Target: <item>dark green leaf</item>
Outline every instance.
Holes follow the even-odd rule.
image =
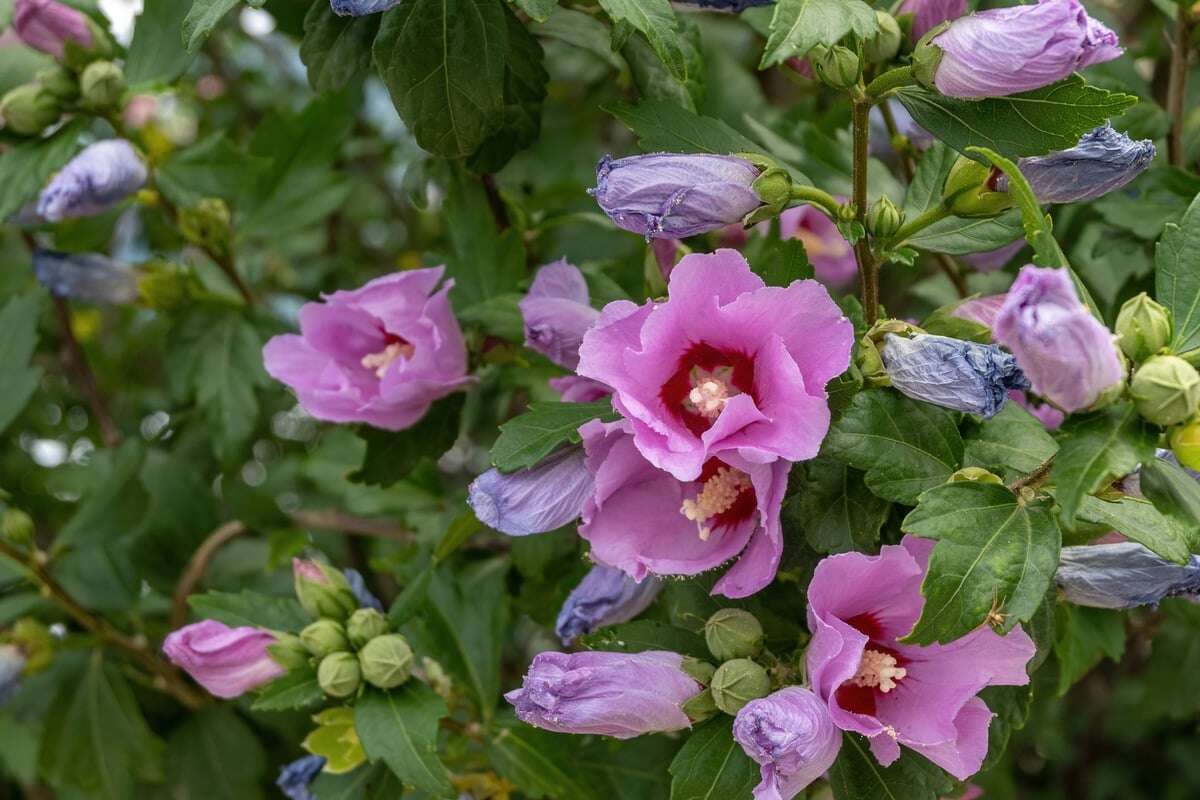
[[[685,84],[689,78],[688,62],[679,39],[679,25],[669,0],[599,0],[600,5],[615,22],[624,22],[642,33],[676,80]]]
[[[898,761],[887,767],[882,767],[870,752],[866,740],[857,734],[846,732],[843,736],[843,744],[838,757],[828,774],[835,800],[933,800],[952,790],[953,782],[943,771],[912,751],[904,748]]]
[[[379,29],[381,14],[372,14],[360,17],[345,17],[335,14],[328,2],[313,2],[304,19],[304,35],[299,51],[301,59],[307,68],[309,84],[318,92],[339,91],[366,72],[370,65],[372,44]]]
[[[147,495],[140,482],[139,474],[146,456],[145,448],[137,440],[129,440],[114,452],[111,465],[104,477],[58,534],[57,543],[65,547],[110,544],[133,532],[145,513]]]
[[[1077,516],[1079,520],[1108,527],[1145,546],[1163,558],[1179,564],[1187,564],[1191,552],[1188,529],[1172,518],[1160,513],[1151,502],[1130,497],[1125,497],[1115,502],[1109,502],[1095,497],[1085,496],[1079,506]]]
[[[1125,644],[1125,616],[1117,611],[1075,606],[1064,603],[1058,607],[1057,635],[1054,644],[1054,651],[1059,667],[1058,696],[1062,696],[1080,679],[1105,657],[1119,662],[1124,654]]]
[[[1157,437],[1154,431],[1142,421],[1132,404],[1125,403],[1111,406],[1091,414],[1070,417],[1064,425],[1059,440],[1060,449],[1055,461],[1051,475],[1057,489],[1056,497],[1062,508],[1065,525],[1073,525],[1076,514],[1085,496],[1097,491],[1113,481],[1133,471],[1139,463],[1153,459]]]
[[[176,800],[242,800],[256,796],[259,784],[266,770],[266,755],[254,731],[228,707],[216,706],[203,709],[187,718],[172,734],[167,743],[167,778]]]
[[[1200,347],[1200,196],[1196,196],[1178,225],[1171,223],[1167,224],[1155,250],[1156,282],[1156,299],[1172,312],[1174,323],[1174,337],[1170,348],[1175,352],[1184,352]]]
[[[681,744],[679,740],[666,736],[642,736],[630,741],[621,741],[605,737],[594,737],[575,754],[570,762],[583,772],[584,778],[600,797],[624,800],[659,800],[668,795],[670,776],[663,768],[674,756]]]
[[[803,242],[798,239],[789,239],[773,243],[764,248],[762,254],[752,262],[752,269],[770,286],[788,286],[794,281],[814,277],[814,270],[806,254]]]
[[[439,797],[455,797],[456,793],[450,783],[448,773],[437,756],[438,720],[449,714],[445,702],[428,687],[416,680],[411,680],[397,688],[386,692],[369,687],[354,706],[355,729],[367,755],[372,761],[383,760],[392,772],[406,784]]]
[[[389,431],[364,425],[358,428],[357,435],[366,442],[367,447],[361,467],[347,477],[353,482],[386,487],[404,479],[424,459],[436,460],[452,447],[458,435],[465,396],[460,391],[436,401],[427,413],[412,427],[399,431]]]
[[[579,773],[575,760],[580,741],[577,737],[539,730],[515,721],[505,721],[488,743],[488,758],[500,775],[516,784],[524,794],[531,798],[594,800],[602,799],[594,784]]]
[[[863,473],[835,459],[819,457],[800,466],[803,481],[798,490],[787,501],[783,512],[788,522],[797,525],[803,532],[810,546],[819,553],[838,553],[856,550],[870,552],[877,548],[880,530],[890,511],[891,503],[873,494],[865,485]]]
[[[195,53],[227,13],[239,4],[239,0],[194,0],[191,8],[184,19],[181,27],[182,41],[188,53]]]
[[[35,198],[51,177],[75,155],[81,134],[87,127],[87,120],[80,119],[69,123],[53,135],[44,139],[32,139],[10,147],[0,154],[0,174],[4,177],[0,183],[0,220],[7,219]]]
[[[804,57],[815,45],[833,45],[852,32],[861,39],[870,38],[878,29],[878,23],[874,10],[861,0],[778,0],[770,26],[770,35],[761,60],[760,69],[765,69],[785,61],[794,56]]]
[[[426,601],[428,589],[434,575],[433,567],[427,567],[419,572],[408,583],[396,599],[389,610],[389,621],[394,628],[398,628],[410,620],[424,605]]]
[[[617,419],[609,400],[592,403],[532,403],[527,412],[501,425],[501,432],[491,451],[492,462],[500,471],[509,472],[534,466],[564,442],[580,442],[577,429],[588,421],[599,418],[607,422]]]
[[[157,0],[146,4],[136,21],[132,40],[125,58],[124,71],[125,78],[130,86],[138,86],[170,83],[183,73],[192,62],[194,55],[186,49],[181,49],[175,37],[176,31],[180,30],[193,5],[192,0]]]
[[[1158,510],[1188,531],[1191,552],[1200,552],[1200,483],[1180,467],[1164,459],[1157,458],[1143,463],[1140,475],[1140,486],[1146,498],[1152,502]]]
[[[250,155],[230,142],[224,134],[217,134],[173,154],[155,172],[156,184],[172,202],[184,207],[194,206],[205,197],[221,198],[236,207],[241,196],[255,184],[256,177],[264,173],[271,163],[268,159]]]
[[[558,0],[512,0],[520,9],[537,22],[543,23],[548,20],[558,7]]]
[[[1031,473],[1058,451],[1058,445],[1042,424],[1027,411],[1014,402],[1008,402],[996,416],[981,423],[975,431],[965,436],[964,466],[985,467],[1009,482]]]
[[[635,106],[622,106],[609,110],[636,134],[641,148],[648,152],[662,151],[692,153],[707,153],[724,155],[740,152],[760,152],[763,148],[722,121],[693,113],[675,104],[660,100],[646,100]]]
[[[722,715],[696,727],[670,764],[669,771],[672,776],[670,799],[677,800],[749,800],[753,788],[759,781],[759,770],[733,738],[730,719]]]
[[[518,284],[525,273],[525,253],[519,231],[512,228],[500,233],[482,183],[462,169],[450,168],[446,183],[445,214],[449,228],[450,252],[447,265],[447,275],[457,281],[450,297],[456,309],[472,307],[493,298],[516,292]]]
[[[188,597],[188,604],[197,617],[214,619],[231,626],[251,626],[283,631],[297,631],[311,621],[296,600],[290,597],[273,597],[245,590],[239,593],[214,592]]]
[[[45,302],[45,293],[39,290],[14,297],[0,309],[0,329],[5,332],[0,342],[0,385],[5,386],[0,398],[0,434],[12,423],[25,407],[38,386],[42,373],[42,367],[31,365],[30,360],[38,342],[38,325]]]
[[[259,689],[252,706],[254,711],[272,711],[301,710],[314,708],[324,702],[325,695],[318,682],[315,669],[309,668],[294,668]]]
[[[604,650],[624,652],[641,652],[649,650],[666,650],[701,659],[709,659],[710,655],[703,637],[693,632],[652,620],[636,620],[604,628],[581,638],[581,644],[591,650]]]
[[[981,219],[969,219],[958,217],[949,217],[933,224],[906,240],[909,245],[925,250],[953,255],[962,255],[989,251],[1001,247],[1021,238],[1023,231],[1019,212],[1011,210],[995,218]]]

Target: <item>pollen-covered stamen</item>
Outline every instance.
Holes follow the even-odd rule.
[[[705,481],[700,492],[695,499],[684,499],[680,512],[688,519],[697,523],[699,538],[705,542],[711,535],[711,526],[704,523],[734,507],[741,493],[752,489],[750,478],[746,473],[729,467],[723,467]]]
[[[388,368],[395,359],[400,358],[409,359],[415,350],[411,344],[401,341],[392,341],[383,350],[363,356],[361,362],[363,367],[373,370],[377,378],[383,378]]]
[[[732,371],[731,367],[719,367],[710,371],[696,366],[692,371],[692,387],[684,403],[686,409],[711,421],[719,415],[730,398],[740,393],[731,383]]]
[[[887,693],[896,687],[898,681],[906,677],[907,670],[897,666],[897,660],[893,655],[875,650],[868,649],[864,652],[856,673],[849,683],[861,687],[876,688],[883,693]]]

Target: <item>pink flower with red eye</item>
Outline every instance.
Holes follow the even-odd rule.
[[[822,285],[813,280],[797,281],[786,287],[767,287],[737,251],[720,250],[712,254],[692,254],[682,259],[672,271],[666,302],[637,305],[625,300],[609,303],[583,339],[578,374],[612,386],[614,407],[630,422],[635,446],[648,461],[683,482],[697,480],[711,458],[728,455],[749,463],[766,464],[775,460],[800,461],[816,456],[831,420],[824,386],[848,367],[854,329]]]

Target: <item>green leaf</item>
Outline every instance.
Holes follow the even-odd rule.
[[[900,759],[888,767],[882,767],[870,752],[865,738],[846,731],[843,735],[843,744],[838,757],[828,774],[835,800],[933,800],[952,791],[953,782],[945,773],[922,757],[903,747]]]
[[[266,756],[255,732],[227,706],[213,706],[201,710],[186,718],[172,734],[167,743],[167,779],[173,790],[172,796],[178,800],[243,800],[257,795],[259,783],[266,773]]]
[[[271,162],[266,158],[252,156],[229,141],[224,133],[218,133],[171,155],[155,172],[156,185],[173,202],[182,207],[194,206],[205,197],[221,198],[236,207],[240,198],[255,184],[256,178],[266,172]]]
[[[558,0],[512,0],[523,12],[537,22],[542,23],[546,22],[558,8]]]
[[[691,735],[672,761],[668,769],[672,777],[670,799],[675,800],[749,800],[753,788],[759,781],[759,770],[733,738],[729,718],[722,715],[694,728]]]
[[[1029,621],[1040,606],[1053,579],[1061,547],[1061,533],[1047,500],[1022,502],[1005,486],[964,481],[946,484],[927,491],[901,524],[905,532],[937,540],[921,588],[926,601],[919,620],[903,641],[921,645],[952,642],[988,620],[996,630],[1008,631],[1019,622]],[[988,619],[992,611],[1003,615],[1003,623]]]
[[[525,274],[525,253],[519,230],[512,228],[499,233],[482,183],[461,168],[451,167],[445,183],[446,197],[444,208],[447,223],[450,249],[446,274],[457,281],[450,297],[456,309],[473,307],[493,298],[516,292],[520,281]]]
[[[188,604],[197,617],[214,619],[231,626],[251,626],[283,631],[297,631],[312,621],[293,597],[274,597],[243,589],[239,594],[215,591],[189,597]]]
[[[1117,611],[1076,606],[1065,603],[1059,605],[1055,640],[1053,649],[1059,665],[1058,697],[1062,696],[1080,679],[1106,657],[1116,662],[1121,661],[1125,648],[1125,615]]]
[[[146,449],[137,440],[128,440],[113,453],[111,467],[69,521],[59,532],[56,542],[60,547],[75,547],[110,544],[132,533],[146,512],[147,496],[139,477],[146,455]]]
[[[685,84],[689,78],[688,61],[681,46],[678,22],[669,0],[599,0],[599,4],[614,22],[626,23],[643,34],[675,79]]]
[[[707,153],[725,155],[741,152],[761,152],[763,148],[738,132],[723,121],[696,114],[675,104],[662,100],[645,100],[635,106],[622,106],[607,109],[636,134],[641,148],[647,152]]]
[[[964,255],[997,249],[1018,239],[1023,235],[1020,213],[1014,209],[994,218],[982,219],[969,219],[958,217],[949,217],[939,221],[906,240],[908,244],[919,249],[953,255]]]
[[[578,737],[539,730],[515,721],[506,720],[487,743],[488,759],[500,775],[511,781],[529,798],[601,800],[594,783],[579,772],[577,759],[579,742]]]
[[[304,668],[292,668],[286,673],[258,689],[252,707],[253,711],[278,711],[312,709],[324,702],[325,695],[318,682],[316,671],[311,667]]]
[[[1109,502],[1095,497],[1085,496],[1079,506],[1077,516],[1082,521],[1106,526],[1145,546],[1166,560],[1181,564],[1187,564],[1191,553],[1189,530],[1172,518],[1162,514],[1150,502],[1130,497],[1125,497],[1116,502]]]
[[[386,692],[369,687],[359,699],[354,708],[355,727],[364,750],[372,762],[382,759],[396,776],[406,784],[436,796],[455,797],[456,793],[450,783],[448,773],[437,756],[438,720],[448,715],[448,710],[443,700],[428,687],[416,680],[411,680],[397,688]]]
[[[799,527],[814,550],[821,553],[837,553],[855,551],[872,552],[878,547],[880,529],[887,518],[891,507],[889,502],[873,494],[866,486],[863,473],[836,459],[819,457],[798,466],[803,479],[798,490],[786,501],[783,513],[786,521]]]
[[[1051,475],[1056,487],[1056,497],[1061,506],[1065,525],[1072,526],[1084,497],[1099,490],[1113,481],[1133,471],[1138,464],[1154,459],[1157,435],[1140,417],[1132,404],[1125,403],[1110,406],[1097,412],[1070,417],[1062,427],[1059,442],[1060,447]]]
[[[919,161],[912,181],[906,191],[903,208],[907,217],[911,219],[932,208],[941,204],[944,185],[951,169],[959,157],[959,153],[942,142],[936,141],[923,152]]]
[[[403,590],[397,597],[389,610],[389,621],[394,628],[398,628],[410,620],[425,604],[427,600],[428,589],[434,575],[433,567],[427,567],[416,574],[405,586]]]
[[[385,13],[372,53],[380,76],[389,89],[395,107],[421,147],[434,155],[450,158],[471,156],[494,130],[504,105],[505,65],[508,34],[505,7],[500,0],[407,0]]]
[[[0,384],[5,388],[0,397],[0,433],[7,429],[26,406],[39,384],[42,374],[42,367],[32,365],[30,361],[38,341],[38,325],[46,299],[45,292],[39,290],[12,297],[0,310],[0,330],[5,331],[0,343]]]
[[[774,241],[764,248],[761,255],[753,259],[752,270],[761,277],[767,285],[785,287],[796,281],[814,277],[814,270],[806,254],[804,243],[798,239],[789,239],[782,241]]]
[[[370,66],[372,45],[379,30],[381,14],[372,14],[360,17],[343,17],[334,13],[330,4],[325,2],[315,2],[310,7],[303,21],[304,35],[298,52],[307,69],[309,83],[316,92],[340,91],[367,71]]]
[[[1156,458],[1142,464],[1140,475],[1140,486],[1146,498],[1152,502],[1158,510],[1189,531],[1190,550],[1200,553],[1200,483],[1180,467],[1164,459]]]
[[[945,410],[909,399],[895,392],[876,388],[856,394],[844,414],[831,428],[822,452],[866,472],[866,486],[879,497],[912,506],[924,490],[944,483],[959,466],[963,456],[963,443],[952,414]]]
[[[81,133],[87,129],[88,123],[85,119],[78,119],[66,125],[50,137],[43,139],[31,139],[9,147],[0,154],[0,174],[4,178],[0,183],[0,219],[7,219],[36,197],[51,177],[75,155]]]
[[[671,761],[681,744],[676,738],[665,736],[642,736],[630,741],[621,741],[606,737],[592,737],[574,754],[570,763],[574,764],[596,794],[603,798],[619,798],[623,800],[659,800],[668,796],[670,776],[662,767]],[[563,737],[578,742],[580,737]],[[581,798],[585,795],[568,795]]]
[[[999,413],[991,419],[983,421],[974,432],[965,436],[964,466],[982,467],[990,470],[1009,482],[1031,473],[1058,451],[1058,445],[1039,420],[1014,402],[1007,402]]]
[[[815,45],[835,45],[851,32],[861,39],[870,38],[878,29],[878,22],[874,10],[861,0],[778,0],[770,26],[770,34],[759,67],[765,69],[781,63],[794,56],[804,57]]]
[[[624,652],[641,652],[649,650],[666,650],[706,660],[711,657],[703,637],[696,633],[654,620],[636,620],[631,622],[610,626],[582,637],[579,643],[591,650],[602,650]]]
[[[625,64],[621,57],[613,52],[611,30],[602,21],[584,12],[566,8],[558,8],[536,31],[539,36],[556,39],[595,55],[619,72],[625,68]],[[542,0],[530,0],[537,3]]]
[[[174,33],[181,29],[192,7],[192,0],[157,0],[146,4],[136,20],[133,36],[125,59],[124,70],[125,79],[130,86],[169,84],[183,73],[193,61],[195,55],[179,47]]]
[[[390,431],[364,425],[357,428],[357,435],[366,442],[367,446],[361,467],[347,477],[353,482],[386,487],[404,479],[424,459],[436,460],[452,447],[458,435],[465,395],[459,391],[435,402],[427,413],[412,427],[399,431]]]
[[[500,471],[509,472],[534,466],[560,445],[568,442],[579,443],[578,427],[595,418],[609,423],[619,417],[612,409],[609,399],[592,403],[569,403],[555,402],[531,403],[527,412],[508,421],[500,426],[500,435],[491,449],[491,461]]]
[[[1167,223],[1155,251],[1156,281],[1156,299],[1170,310],[1173,316],[1175,331],[1171,346],[1173,352],[1180,353],[1200,347],[1200,194],[1193,201],[1179,224]]]
[[[227,13],[239,4],[239,0],[194,0],[191,8],[182,22],[181,31],[183,45],[189,53],[195,53]]]

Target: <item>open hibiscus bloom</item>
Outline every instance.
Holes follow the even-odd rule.
[[[604,423],[597,420],[580,427],[589,469],[595,480],[594,494],[585,502],[579,534],[592,544],[591,557],[599,563],[619,568],[639,582],[649,575],[694,575],[717,567],[731,559],[738,559],[714,586],[712,593],[744,598],[766,586],[775,575],[783,549],[779,515],[790,467],[789,462],[753,463],[731,452],[708,460],[695,481],[680,481],[649,463],[637,449],[627,421]]]
[[[798,461],[815,456],[831,421],[824,386],[848,367],[854,328],[819,283],[806,279],[785,287],[767,287],[738,252],[724,249],[712,254],[693,254],[683,258],[671,273],[667,301],[639,306],[627,301],[610,302],[584,338],[578,373],[614,387],[613,404],[630,423],[636,447],[651,463],[683,481],[696,481],[714,456],[727,453],[761,465],[779,459]]]
[[[987,751],[991,712],[976,694],[989,685],[1025,685],[1029,680],[1025,667],[1036,651],[1032,640],[1018,626],[1004,637],[984,626],[949,644],[919,647],[899,643],[919,618],[924,602],[920,589],[934,542],[909,536],[898,546],[884,546],[878,556],[850,553],[828,557],[818,565],[808,591],[808,619],[812,637],[806,660],[813,691],[826,701],[836,726],[869,737],[872,753],[885,767],[900,757],[900,744],[910,747],[962,781],[979,770]]]

